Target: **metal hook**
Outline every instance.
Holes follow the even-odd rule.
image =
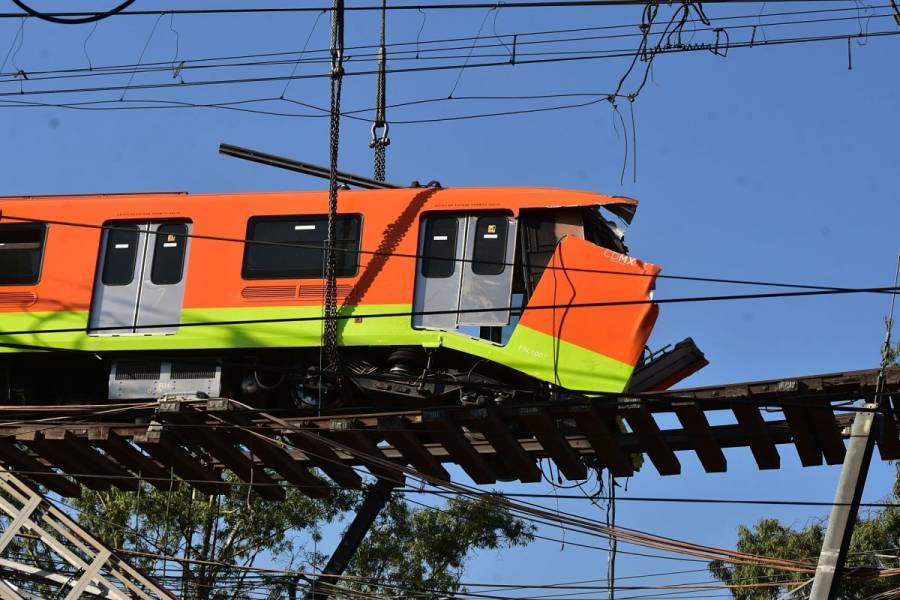
[[[372,137],[369,146],[373,148],[377,145],[386,146],[390,144],[389,133],[389,124],[386,122],[373,122],[371,129]],[[383,132],[380,137],[377,132],[383,127]]]

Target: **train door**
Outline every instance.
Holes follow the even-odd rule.
[[[103,233],[89,324],[90,333],[94,335],[138,335],[171,334],[177,332],[181,315],[185,281],[184,276],[187,258],[191,225],[187,223],[128,222],[111,224]]]
[[[420,228],[419,251],[414,297],[413,327],[432,329],[452,330],[469,326],[493,327],[506,325],[509,321],[516,233],[516,221],[510,215],[494,213],[472,213],[452,215],[436,215],[425,217]]]

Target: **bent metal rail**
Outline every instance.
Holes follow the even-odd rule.
[[[406,465],[433,480],[450,481],[445,464],[458,464],[475,483],[488,484],[504,478],[533,483],[541,478],[539,459],[551,459],[568,480],[586,479],[589,464],[607,468],[616,476],[632,475],[635,455],[644,454],[662,476],[681,473],[678,452],[694,452],[707,473],[727,470],[724,448],[749,447],[760,469],[780,468],[778,445],[792,444],[804,466],[842,463],[852,415],[847,402],[863,399],[878,405],[880,428],[878,444],[882,459],[900,459],[897,412],[900,395],[900,366],[887,370],[885,393],[875,399],[878,369],[678,390],[648,395],[620,395],[540,405],[513,405],[489,408],[443,407],[388,413],[279,418],[220,397],[207,400],[164,398],[154,407],[149,422],[114,422],[72,414],[70,419],[37,422],[11,421],[18,413],[8,412],[0,429],[0,462],[21,477],[66,497],[79,495],[79,483],[96,490],[137,490],[141,479],[162,490],[169,490],[177,477],[204,493],[221,495],[235,478],[269,500],[284,499],[285,485],[294,486],[310,496],[326,496],[331,485],[359,489],[366,474],[402,485]],[[706,413],[732,414],[732,423],[711,425]],[[680,423],[680,428],[660,428],[656,417]],[[767,420],[763,414],[783,413],[783,419]],[[235,474],[233,479],[222,476],[225,468]]]

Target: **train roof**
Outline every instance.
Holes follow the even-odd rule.
[[[583,206],[604,206],[627,221],[631,220],[638,203],[636,199],[620,196],[612,196],[589,191],[538,187],[488,187],[454,188],[421,187],[377,190],[340,190],[340,212],[364,212],[368,210],[389,209],[394,203],[399,209],[415,201],[421,203],[421,211],[471,209],[507,209],[517,213],[521,209],[574,207]],[[282,200],[296,201],[297,210],[327,211],[327,190],[311,191],[282,191],[192,194],[183,192],[103,193],[95,194],[23,196],[0,196],[0,207],[26,202],[47,206],[54,203],[71,206],[71,203],[97,205],[127,203],[130,211],[142,205],[189,211],[191,207],[217,202],[234,205],[246,202],[254,204],[268,204]]]

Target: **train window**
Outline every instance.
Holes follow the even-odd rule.
[[[139,237],[139,229],[137,225],[130,225],[125,224],[116,226],[108,230],[106,250],[101,280],[103,284],[109,286],[120,286],[129,285],[134,279]]]
[[[179,283],[182,279],[184,270],[187,227],[183,222],[178,224],[164,224],[159,226],[156,232],[153,259],[151,270],[151,280],[154,285],[170,285]]]
[[[39,281],[45,239],[46,225],[39,223],[12,223],[8,224],[0,224],[0,285],[33,285]]]
[[[252,217],[248,224],[247,240],[253,242],[270,242],[260,244],[246,243],[245,248],[242,273],[243,279],[270,279],[321,278],[324,274],[324,247],[327,236],[327,215],[308,216]],[[336,222],[336,277],[353,277],[358,271],[362,215],[338,215]]]
[[[505,259],[508,223],[507,218],[501,215],[479,217],[477,221],[474,241],[472,271],[478,275],[497,275],[503,273],[506,267],[504,263]]]
[[[425,226],[422,267],[421,271],[423,276],[427,278],[447,278],[452,276],[455,271],[455,258],[457,231],[457,217],[436,217],[427,220]]]

